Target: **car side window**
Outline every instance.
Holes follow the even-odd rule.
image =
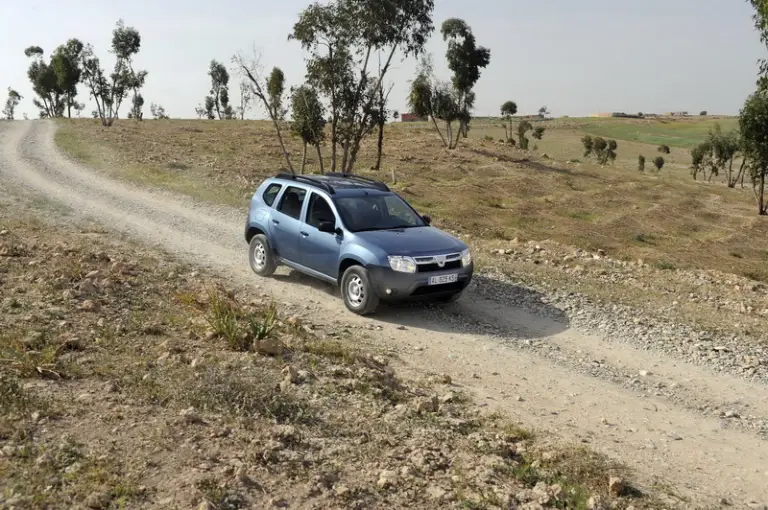
[[[384,200],[387,210],[388,215],[392,218],[396,218],[399,223],[404,223],[410,225],[416,225],[416,223],[413,212],[409,209],[407,207],[403,202],[392,196],[385,196]]]
[[[319,228],[320,222],[325,221],[336,223],[336,218],[332,208],[326,199],[322,196],[313,192],[310,198],[309,205],[307,212],[307,216],[306,223],[316,228]]]
[[[282,187],[282,185],[278,183],[271,183],[262,194],[262,198],[265,204],[271,207],[279,193]]]
[[[286,215],[295,219],[299,219],[306,194],[306,190],[297,187],[289,186],[286,189],[278,205],[277,210]]]

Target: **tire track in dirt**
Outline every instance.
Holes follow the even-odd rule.
[[[725,496],[737,507],[751,499],[768,503],[768,443],[747,432],[723,427],[720,420],[708,418],[667,399],[653,395],[644,396],[612,382],[575,372],[558,363],[514,346],[523,341],[551,342],[562,347],[562,355],[571,358],[578,352],[603,357],[632,371],[657,365],[661,377],[692,381],[691,390],[703,398],[728,402],[737,397],[768,417],[765,389],[728,376],[715,376],[697,367],[585,335],[560,322],[542,318],[469,292],[460,302],[442,312],[429,307],[393,307],[372,318],[354,317],[323,285],[301,283],[303,278],[258,279],[249,270],[243,231],[246,210],[195,204],[191,200],[168,193],[145,190],[103,177],[64,158],[54,146],[55,123],[47,121],[17,121],[0,124],[0,171],[9,186],[21,187],[72,209],[78,217],[97,219],[108,228],[173,253],[182,259],[221,273],[245,289],[261,288],[282,302],[291,302],[308,320],[326,324],[333,315],[342,323],[362,328],[374,341],[397,350],[403,359],[402,370],[414,375],[426,372],[449,372],[456,384],[474,393],[479,400],[537,429],[548,430],[569,441],[588,442],[593,448],[626,463],[643,483],[669,483],[695,504],[716,503]]]

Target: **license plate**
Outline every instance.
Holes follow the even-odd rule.
[[[456,282],[459,275],[455,273],[453,274],[449,274],[429,277],[429,285],[436,285],[452,283]]]

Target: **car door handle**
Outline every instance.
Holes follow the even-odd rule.
[[[278,220],[274,219],[272,219],[273,224],[279,224],[280,222]]]
[[[308,237],[308,232],[302,231],[300,231],[300,234],[304,237]]]

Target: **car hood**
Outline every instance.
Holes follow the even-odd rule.
[[[452,236],[434,227],[417,227],[413,228],[396,229],[359,232],[355,234],[362,240],[375,246],[390,255],[418,256],[451,252],[459,252],[467,247],[464,243]]]

